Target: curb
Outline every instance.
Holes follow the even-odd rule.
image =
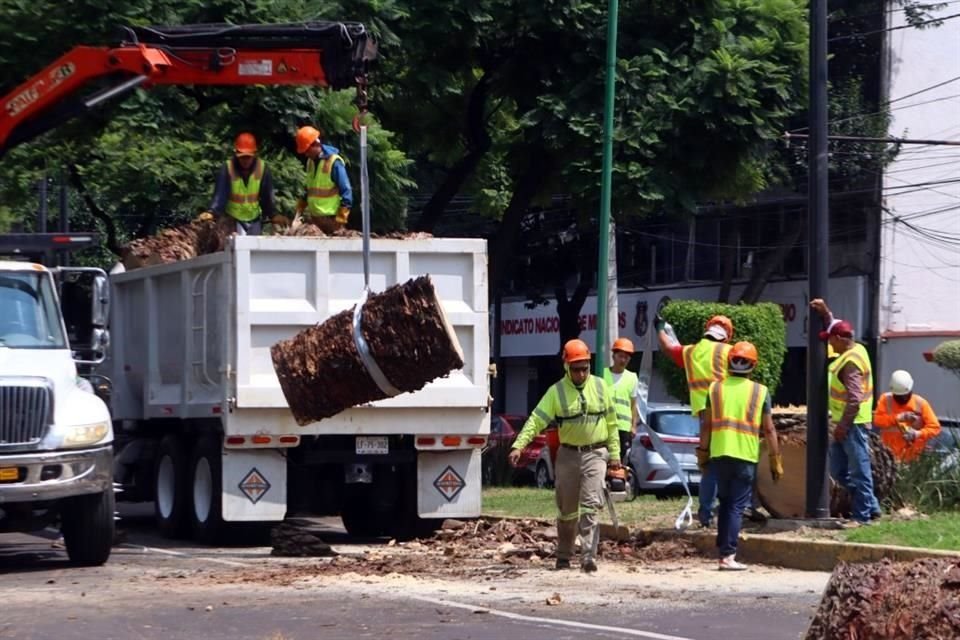
[[[901,562],[908,562],[926,558],[950,558],[960,560],[960,552],[914,547],[843,542],[831,540],[813,540],[779,534],[742,533],[738,544],[737,559],[745,562],[808,571],[831,572],[840,562],[855,563],[875,562],[885,559]],[[601,539],[623,541],[635,537],[648,540],[680,539],[686,538],[705,556],[716,557],[716,532],[698,531],[678,531],[666,529],[636,529],[632,531],[625,526],[615,528],[610,523],[600,523]],[[492,520],[533,520],[548,526],[554,525],[554,521],[545,519],[482,515]]]

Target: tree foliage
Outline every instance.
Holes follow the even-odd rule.
[[[661,313],[673,328],[681,344],[694,344],[701,339],[707,320],[715,315],[725,315],[731,319],[735,329],[731,342],[750,341],[757,349],[759,358],[757,367],[750,377],[768,387],[772,398],[779,386],[784,357],[787,351],[785,325],[780,307],[772,303],[762,303],[750,305],[733,305],[683,300],[671,302],[665,306]],[[666,382],[667,390],[672,396],[685,399],[690,397],[684,371],[659,354],[654,364]]]
[[[952,340],[943,342],[937,346],[933,353],[933,361],[939,366],[959,376],[960,376],[960,340]]]

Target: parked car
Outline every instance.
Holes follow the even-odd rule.
[[[542,434],[537,436],[521,453],[520,463],[516,469],[512,468],[506,460],[509,452],[526,419],[524,416],[513,414],[497,414],[491,417],[491,426],[487,446],[483,449],[482,468],[482,476],[484,485],[515,483],[532,479],[542,449],[546,448],[546,437]]]
[[[692,415],[689,405],[666,403],[650,403],[647,421],[649,425],[661,438],[674,454],[686,476],[691,492],[698,490],[700,479],[695,450],[699,445],[699,419]],[[628,490],[635,496],[645,493],[663,497],[683,494],[682,481],[655,450],[645,430],[641,428],[634,438],[628,453]]]
[[[535,486],[539,488],[549,488],[553,486],[555,481],[554,470],[554,466],[556,458],[556,451],[558,443],[557,435],[557,424],[551,423],[538,437],[544,438],[545,444],[539,449],[537,458],[533,468]],[[554,445],[550,446],[551,439],[555,441]]]

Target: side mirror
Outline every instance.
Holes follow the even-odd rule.
[[[107,274],[101,269],[86,267],[61,267],[55,271],[58,278],[61,308],[69,341],[75,354],[74,360],[77,364],[94,365],[101,363],[105,360],[110,341],[108,328],[110,305],[110,284]]]
[[[91,321],[94,327],[106,327],[108,323],[110,302],[110,288],[109,281],[106,275],[101,272],[94,275],[92,284],[91,311]]]

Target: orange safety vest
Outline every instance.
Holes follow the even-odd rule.
[[[923,451],[928,441],[940,433],[940,425],[928,401],[915,393],[905,405],[897,402],[892,393],[886,392],[879,398],[873,419],[874,427],[879,430],[882,441],[891,451],[898,461],[908,461],[916,459]],[[903,435],[906,429],[914,427],[912,422],[900,422],[896,416],[906,412],[914,412],[923,418],[921,434],[912,442],[907,441]]]
[[[727,376],[728,368],[728,356],[732,347],[728,343],[715,342],[704,338],[694,345],[687,345],[683,347],[682,354],[690,397],[690,403],[693,415],[698,415],[706,407],[708,390],[712,382],[724,380]]]

